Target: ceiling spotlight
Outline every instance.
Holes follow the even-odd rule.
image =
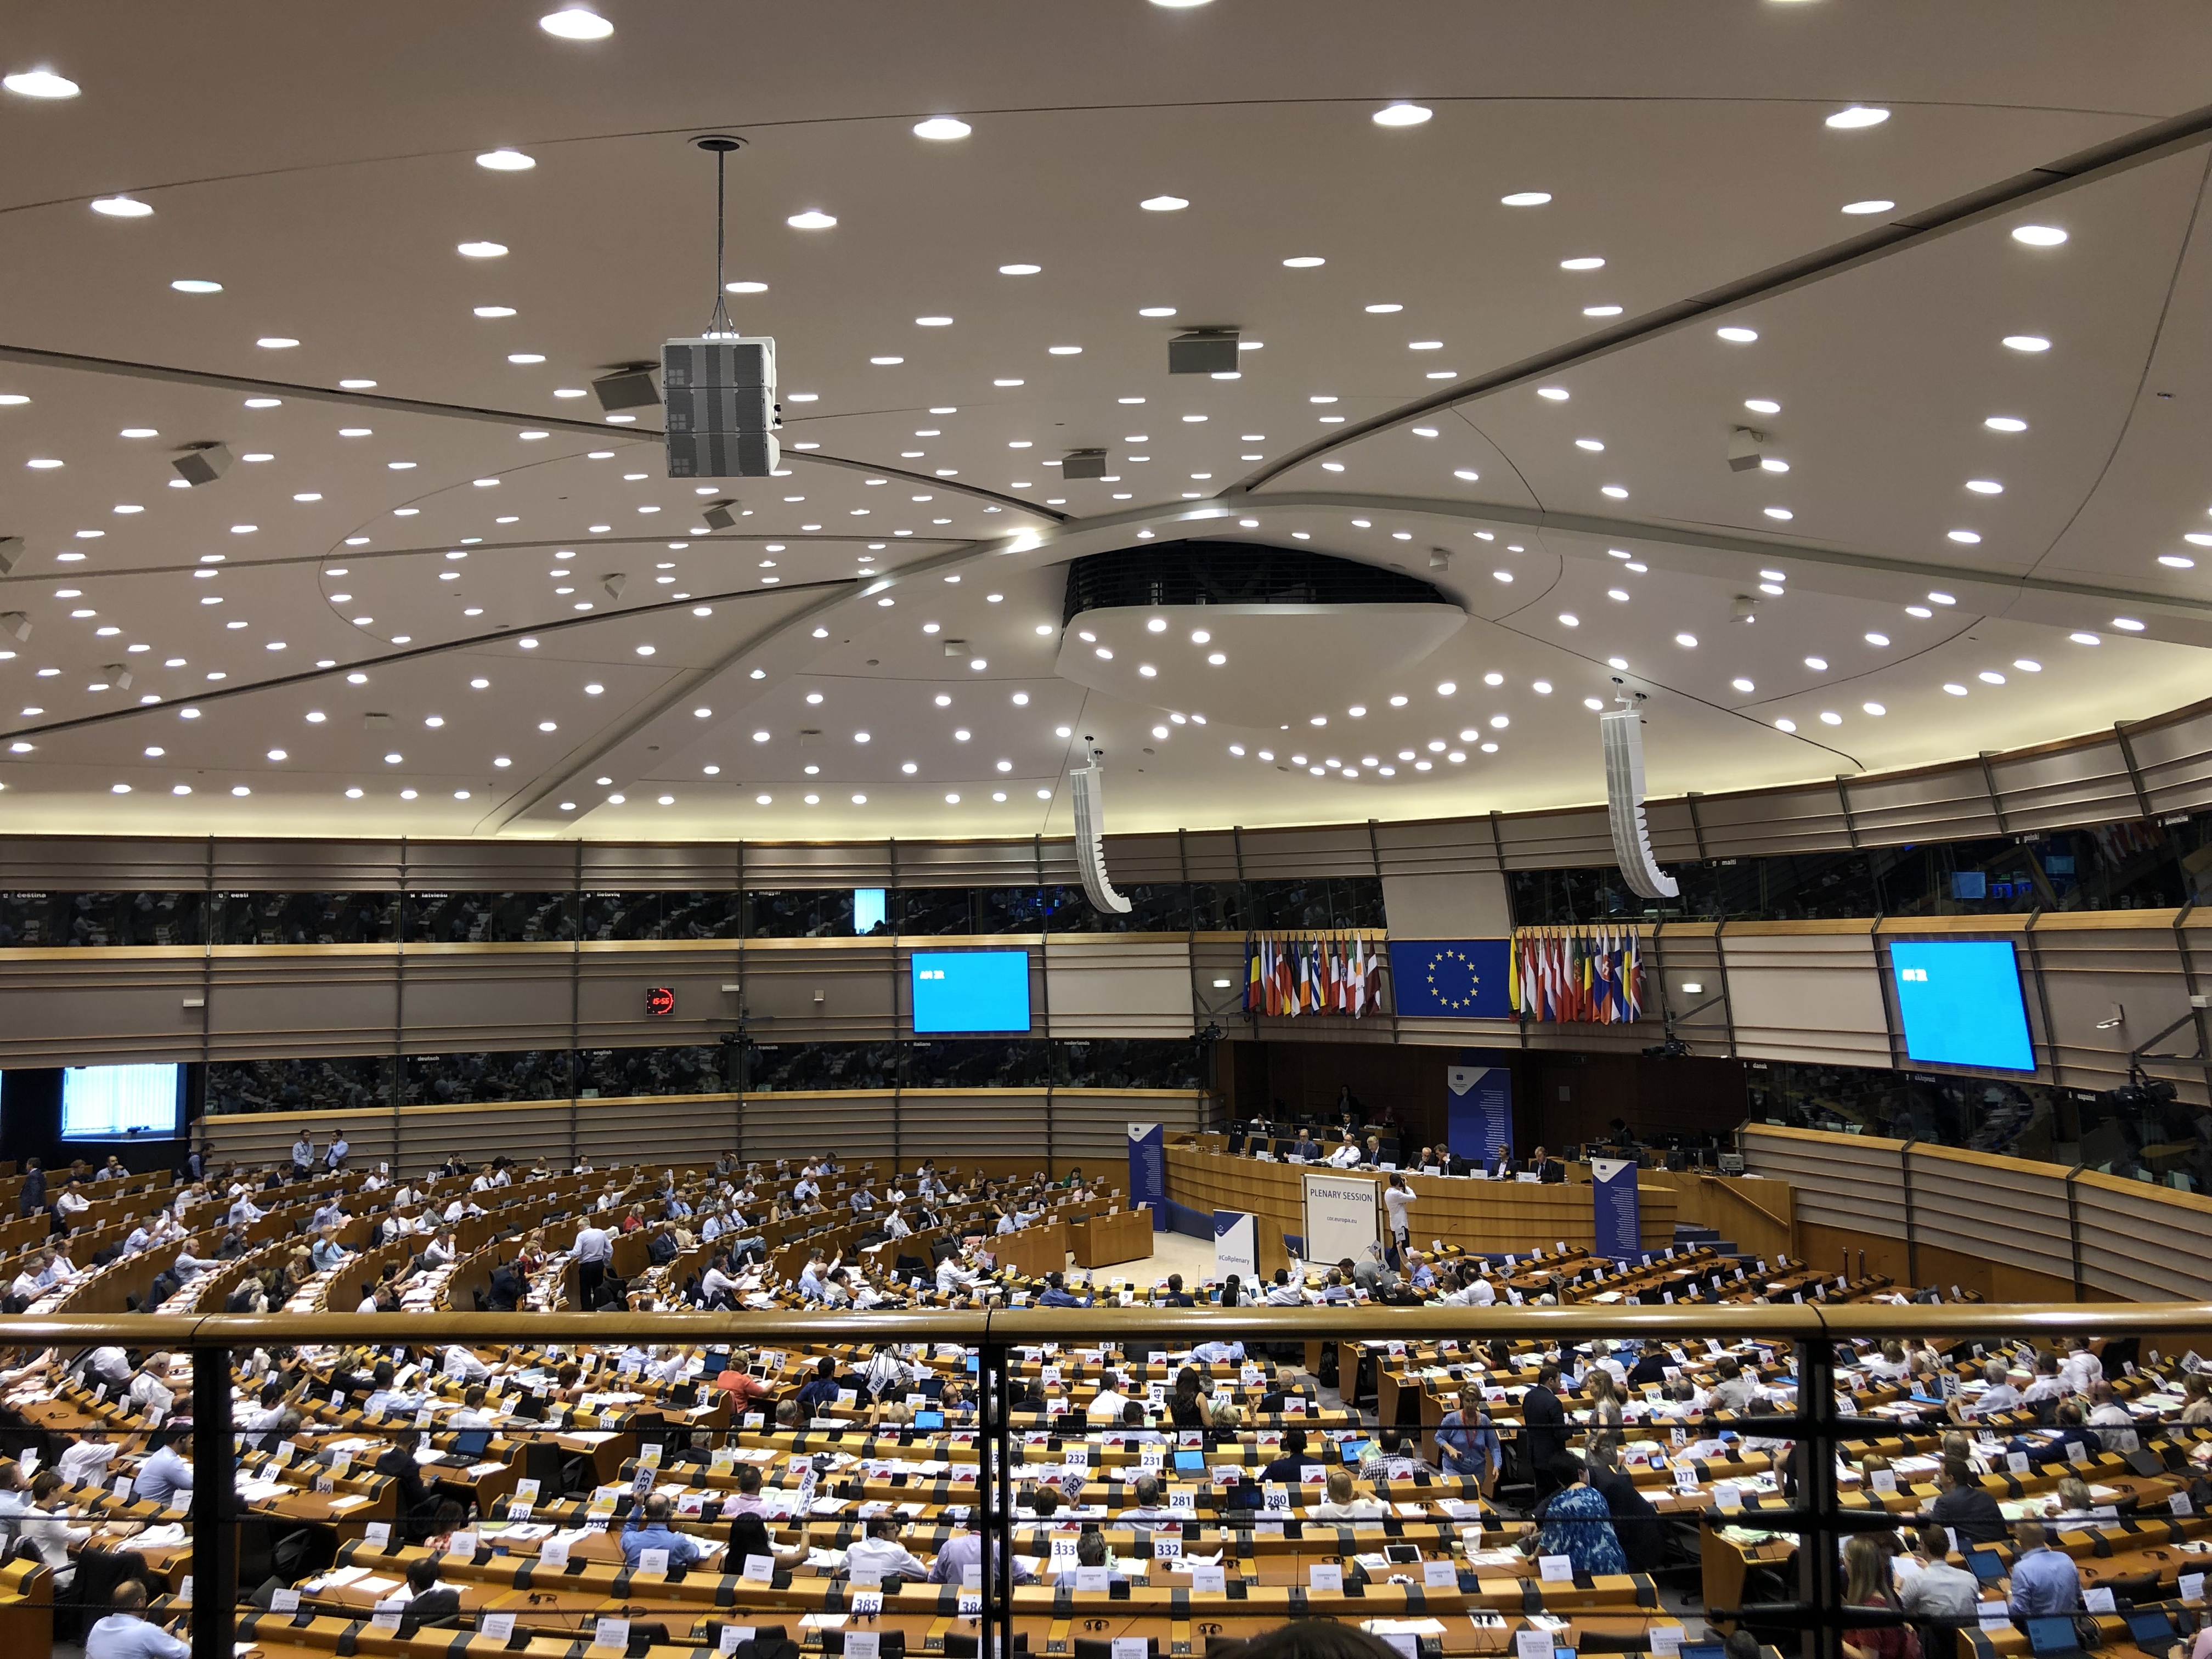
[[[594,40],[607,38],[613,33],[613,26],[605,19],[581,8],[570,8],[551,13],[540,18],[539,26],[544,32],[563,39],[577,40]]]
[[[2055,227],[2032,224],[2015,227],[2010,233],[2014,240],[2027,246],[2044,247],[2058,246],[2069,240],[2069,234],[2064,230]]]
[[[1415,104],[1401,101],[1389,106],[1373,114],[1371,118],[1375,124],[1390,127],[1406,127],[1424,124],[1431,118],[1433,112],[1431,109]]]
[[[969,124],[951,117],[937,117],[926,119],[915,125],[912,130],[915,136],[925,139],[941,142],[957,140],[969,136],[973,130]]]
[[[1853,105],[1826,117],[1824,124],[1833,130],[1857,130],[1879,125],[1889,119],[1890,112],[1886,108]]]
[[[824,229],[835,227],[838,222],[834,216],[817,210],[810,210],[787,217],[786,222],[791,228],[801,229]]]
[[[1501,204],[1514,207],[1547,205],[1553,198],[1549,192],[1539,191],[1528,191],[1511,193],[1501,198]]]
[[[1188,199],[1169,195],[1162,195],[1143,200],[1139,204],[1144,210],[1154,212],[1168,212],[1182,210],[1191,205]],[[1163,3],[1163,0],[1154,0],[1154,3]]]
[[[109,198],[94,199],[88,204],[93,210],[107,216],[124,218],[134,218],[151,216],[155,210],[150,205],[125,196],[117,196]]]
[[[535,159],[514,149],[503,148],[478,155],[475,159],[477,165],[490,170],[516,172],[528,170],[537,166]]]
[[[457,252],[471,258],[487,258],[502,257],[509,251],[505,245],[486,240],[465,242],[457,245]]]

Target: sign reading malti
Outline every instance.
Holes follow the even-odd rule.
[[[645,1001],[646,1013],[650,1017],[669,1017],[674,1012],[677,1001],[675,989],[668,987],[653,987],[647,989]]]

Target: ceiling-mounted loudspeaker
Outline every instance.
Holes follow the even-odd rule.
[[[740,336],[727,314],[724,277],[726,167],[728,156],[744,146],[744,140],[732,135],[710,133],[691,142],[716,160],[716,249],[714,306],[702,335],[666,340],[660,355],[670,477],[754,477],[772,476],[780,465],[775,345],[772,337]]]
[[[133,683],[133,676],[128,665],[124,664],[112,664],[104,666],[102,672],[109,677],[110,682],[117,690],[130,690]]]
[[[653,379],[653,366],[646,362],[628,366],[592,380],[590,384],[604,411],[610,412],[655,405],[662,401]]]
[[[172,462],[173,468],[180,478],[196,487],[215,482],[228,470],[233,461],[233,454],[225,443],[211,441],[191,445]]]
[[[1644,898],[1672,898],[1679,894],[1679,882],[1658,868],[1650,842],[1644,808],[1644,782],[1640,711],[1632,706],[1603,713],[1600,720],[1607,781],[1609,825],[1618,866],[1631,890]]]
[[[1095,759],[1091,766],[1073,770],[1070,775],[1075,825],[1075,847],[1083,886],[1091,902],[1101,914],[1124,915],[1132,911],[1132,901],[1115,890],[1107,874],[1103,842],[1103,773]]]
[[[771,476],[780,463],[775,348],[773,338],[697,337],[669,340],[663,348],[663,379],[670,477],[746,477]]]
[[[1235,328],[1202,328],[1172,337],[1169,343],[1169,372],[1172,374],[1204,374],[1237,372],[1240,331]]]
[[[627,573],[606,573],[601,579],[603,588],[611,598],[618,599],[627,586]]]
[[[1739,427],[1733,430],[1728,451],[1728,464],[1731,471],[1739,471],[1757,469],[1761,465],[1766,435],[1752,428]]]
[[[702,511],[703,520],[711,530],[727,530],[734,528],[738,504],[735,500],[726,498],[708,504]]]
[[[33,626],[27,614],[20,611],[0,612],[0,634],[20,642],[27,640]]]
[[[1104,448],[1083,448],[1066,451],[1061,464],[1062,479],[1102,479],[1107,476],[1109,451]]]
[[[0,576],[10,573],[25,551],[25,541],[21,536],[0,536]]]

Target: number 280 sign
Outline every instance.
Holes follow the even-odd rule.
[[[646,1013],[650,1017],[666,1017],[673,1014],[676,1006],[676,993],[672,987],[653,987],[647,990],[645,999]]]

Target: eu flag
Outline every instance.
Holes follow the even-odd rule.
[[[1444,941],[1392,939],[1389,943],[1395,1011],[1400,1017],[1510,1018],[1509,978],[1510,941],[1504,939]]]

